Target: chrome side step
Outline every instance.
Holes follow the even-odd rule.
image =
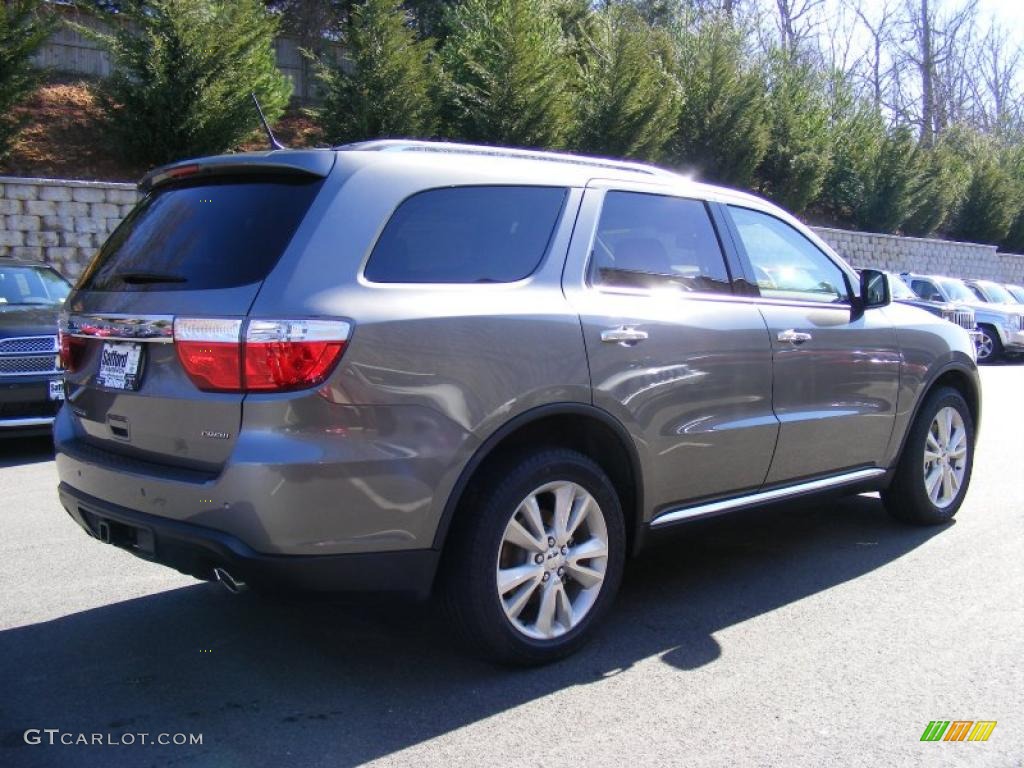
[[[54,416],[48,416],[46,417],[32,417],[20,418],[0,419],[0,429],[9,428],[20,428],[40,426],[49,426],[53,424]]]
[[[885,475],[885,469],[873,468],[859,470],[786,487],[757,492],[745,496],[670,510],[662,513],[650,522],[652,528],[685,520],[757,505],[790,497],[855,483]]]

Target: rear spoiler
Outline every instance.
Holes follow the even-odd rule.
[[[184,161],[160,167],[146,174],[139,183],[139,190],[144,194],[158,187],[178,180],[230,175],[278,175],[323,178],[329,174],[336,160],[336,153],[329,150],[279,150],[214,156]]]

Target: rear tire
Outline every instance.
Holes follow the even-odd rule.
[[[625,556],[625,531],[620,501],[608,477],[595,462],[574,450],[550,449],[522,456],[476,480],[445,549],[441,594],[453,623],[471,651],[504,664],[537,665],[551,662],[573,653],[586,642],[609,609],[620,584]]]
[[[948,522],[955,516],[966,495],[973,467],[975,430],[971,413],[962,395],[955,389],[943,387],[929,394],[910,430],[892,484],[880,495],[889,514],[901,521],[918,525],[935,525]]]
[[[977,352],[977,361],[980,365],[994,362],[998,360],[1003,356],[1004,352],[1002,343],[998,334],[991,326],[979,325],[978,329],[982,337],[979,341]]]

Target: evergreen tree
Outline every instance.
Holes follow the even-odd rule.
[[[755,171],[767,152],[769,132],[765,100],[765,83],[759,67],[746,64],[743,33],[727,21],[716,19],[681,33],[678,76],[685,102],[681,111],[673,155],[677,163],[691,167],[707,180],[739,187],[752,187]]]
[[[922,161],[923,169],[917,210],[903,223],[902,231],[910,236],[926,237],[947,226],[951,216],[964,197],[970,180],[971,170],[965,158],[959,155],[951,145],[949,130],[934,145],[925,152]]]
[[[1000,162],[997,152],[990,150],[981,150],[973,160],[971,177],[966,194],[953,223],[952,234],[956,239],[978,243],[997,244],[1007,238],[1019,208],[1019,199],[1010,175]]]
[[[651,160],[660,159],[674,136],[681,100],[679,89],[664,58],[667,48],[658,38],[664,34],[654,30],[634,13],[605,12],[597,15],[585,51],[579,96],[578,133],[573,146],[586,152]]]
[[[278,22],[258,0],[147,0],[122,7],[113,33],[108,34],[78,26],[81,32],[100,41],[111,54],[113,74],[100,85],[99,102],[118,150],[130,161],[156,165],[186,157],[222,152],[236,145],[260,125],[249,92],[255,92],[269,121],[281,116],[290,96],[290,82],[278,71],[272,44]]]
[[[48,37],[53,28],[53,17],[42,10],[42,3],[37,0],[11,0],[0,4],[0,159],[6,154],[21,122],[14,117],[13,108],[29,94],[36,85],[38,72],[30,62],[30,58]]]
[[[449,35],[441,50],[444,99],[443,104],[446,132],[452,138],[487,143],[556,148],[564,146],[572,125],[573,90],[576,86],[577,66],[565,53],[559,20],[546,0],[467,0],[454,8],[448,18]]]
[[[428,137],[436,133],[437,121],[434,87],[438,73],[432,59],[430,43],[417,41],[408,17],[395,0],[367,0],[353,10],[341,41],[346,60],[321,62],[317,67],[317,76],[323,92],[323,106],[315,112],[328,140],[341,143],[368,138],[393,136]]]
[[[908,127],[903,126],[890,131],[881,142],[877,153],[865,171],[864,188],[853,209],[853,220],[857,227],[863,230],[878,232],[895,232],[917,209],[920,204],[920,194],[922,174],[922,150]]]
[[[778,49],[770,58],[767,106],[769,130],[767,151],[758,171],[762,192],[795,214],[800,214],[818,197],[831,164],[831,145],[829,127],[829,111],[825,93],[825,77],[808,59]]]
[[[886,134],[884,120],[879,110],[868,100],[858,96],[849,77],[839,72],[833,72],[829,79],[828,96],[830,117],[829,126],[832,160],[819,197],[820,204],[838,224],[850,225],[853,221],[854,211],[866,194],[867,185]]]

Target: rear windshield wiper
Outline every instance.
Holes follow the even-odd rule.
[[[146,284],[169,283],[186,283],[188,279],[182,276],[168,273],[140,271],[116,273],[112,277],[128,284]]]

